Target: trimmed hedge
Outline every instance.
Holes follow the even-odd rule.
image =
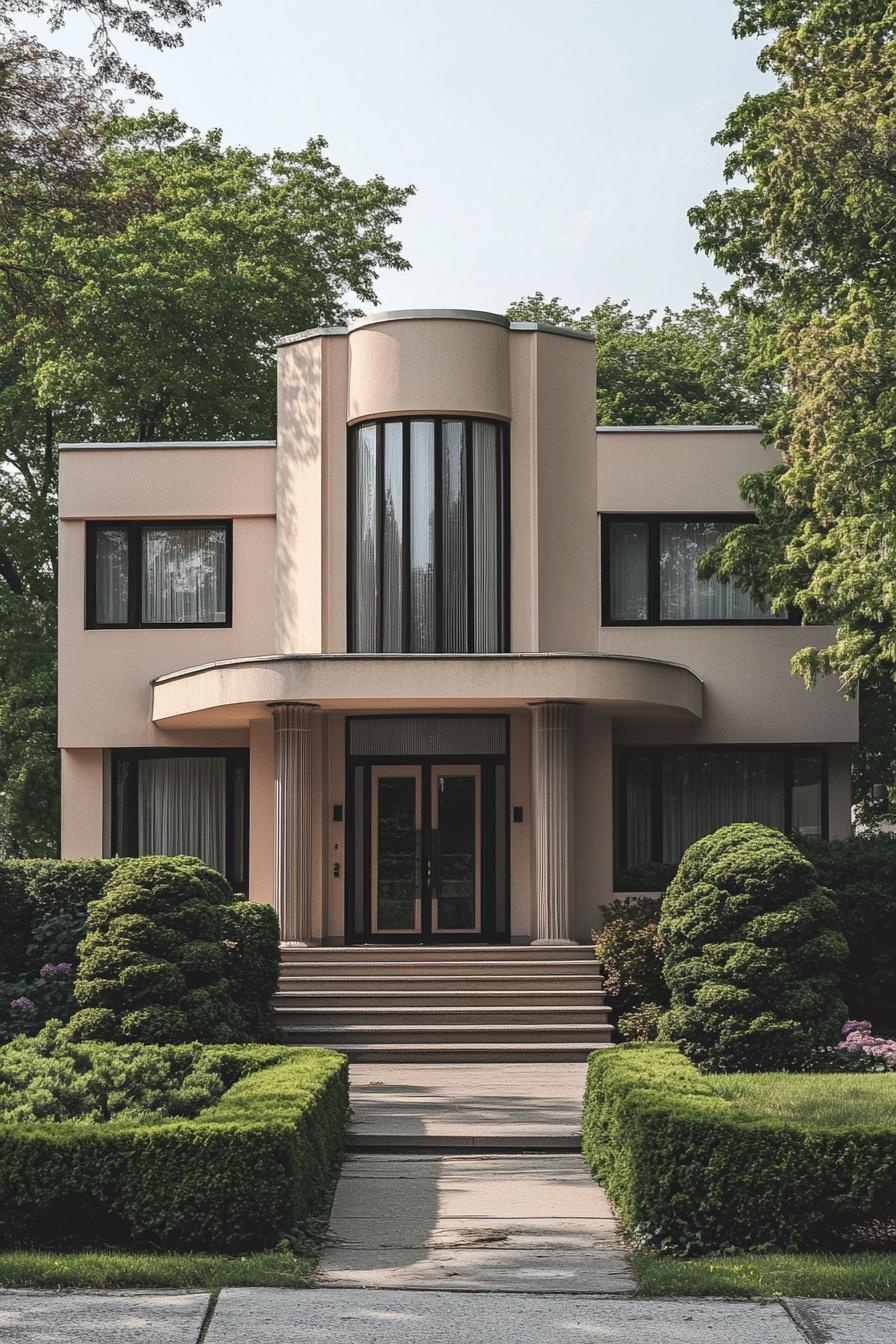
[[[896,1199],[896,1119],[892,1127],[819,1128],[745,1117],[713,1090],[712,1084],[672,1045],[624,1045],[590,1055],[583,1118],[583,1153],[595,1177],[601,1181],[628,1233],[661,1249],[689,1255],[729,1249],[807,1250],[849,1240],[849,1230],[892,1220]]]
[[[270,1001],[279,970],[279,932],[274,910],[236,896],[222,875],[192,857],[154,857],[126,860],[107,883],[101,898],[91,903],[87,917],[88,933],[79,947],[80,963],[74,992],[81,1009],[71,1018],[71,1029],[78,1039],[152,1043],[273,1041],[279,1038]]]
[[[100,1123],[0,1124],[0,1241],[21,1247],[23,1242],[150,1246],[168,1249],[237,1251],[269,1247],[294,1233],[301,1219],[323,1209],[342,1148],[348,1104],[348,1077],[345,1057],[326,1050],[265,1046],[208,1046],[208,1061],[226,1072],[233,1083],[220,1099],[193,1119],[148,1123]]]
[[[36,974],[44,960],[70,960],[66,952],[74,953],[74,947],[49,946],[42,952],[28,954],[39,924],[48,918],[63,915],[80,919],[82,931],[88,902],[97,899],[121,861],[109,859],[105,860],[1,859],[0,864],[0,977],[17,977]]]
[[[691,1060],[718,1071],[758,1071],[807,1066],[817,1046],[836,1044],[847,1009],[839,991],[848,949],[838,929],[838,913],[830,894],[820,886],[813,866],[780,831],[753,822],[725,826],[688,847],[663,901],[658,933],[663,947],[663,973],[671,991],[671,1008],[659,1024],[659,1039],[678,1044]]]

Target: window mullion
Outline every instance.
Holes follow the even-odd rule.
[[[476,577],[474,565],[475,547],[474,543],[475,521],[475,513],[478,503],[473,487],[474,476],[473,469],[473,419],[465,419],[464,424],[464,469],[462,487],[464,494],[465,541],[467,554],[466,574],[467,590],[467,653],[476,652],[475,641],[475,609]]]
[[[403,649],[405,653],[410,652],[411,608],[411,496],[410,459],[410,421],[406,418],[402,423],[402,532],[402,613]]]
[[[435,651],[441,653],[446,651],[444,610],[443,497],[444,449],[443,445],[442,418],[435,416],[433,438],[434,468],[434,516],[433,561],[435,568]]]

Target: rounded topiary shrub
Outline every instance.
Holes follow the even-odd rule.
[[[236,896],[220,874],[193,858],[149,857],[122,862],[99,899],[90,904],[87,917],[88,931],[79,948],[79,965],[74,994],[80,1008],[69,1023],[75,1038],[160,1043],[195,1041],[214,1043],[274,1040],[278,1037],[270,1002],[277,978],[279,963],[279,935],[274,911]]]
[[[659,929],[664,952],[664,974],[671,991],[672,1006],[660,1024],[660,1039],[677,1042],[693,1061],[715,1071],[759,1071],[807,1067],[817,1046],[836,1043],[845,1012],[840,987],[847,957],[846,942],[838,931],[838,913],[829,893],[820,887],[814,867],[782,833],[759,824],[736,824],[722,828],[688,848],[664,899]]]

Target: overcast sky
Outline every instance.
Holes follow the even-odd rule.
[[[604,297],[629,298],[637,309],[682,306],[703,282],[719,289],[720,278],[705,257],[696,255],[686,210],[722,182],[723,152],[709,140],[745,92],[768,86],[754,65],[759,44],[732,39],[733,4],[725,0],[394,0],[227,0],[187,34],[183,50],[159,55],[141,49],[138,58],[154,75],[167,103],[198,128],[222,127],[227,140],[261,150],[298,147],[313,135],[324,134],[334,160],[352,177],[381,174],[391,183],[416,185],[400,233],[412,270],[380,278],[381,307],[468,307],[502,311],[511,300],[538,289],[587,308]],[[77,31],[59,45],[76,48]]]

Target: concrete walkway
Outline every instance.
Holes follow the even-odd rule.
[[[350,1069],[352,1116],[348,1137],[349,1148],[432,1147],[442,1150],[457,1147],[519,1148],[524,1145],[578,1151],[586,1063],[488,1064],[352,1064]]]
[[[205,1293],[142,1292],[90,1293],[0,1291],[0,1339],[6,1344],[166,1344],[354,1344],[588,1344],[811,1344],[891,1344],[896,1336],[896,1304],[787,1299],[772,1303],[690,1299],[649,1300],[588,1295],[551,1295],[386,1291],[365,1294],[354,1290],[224,1289],[216,1299]]]

